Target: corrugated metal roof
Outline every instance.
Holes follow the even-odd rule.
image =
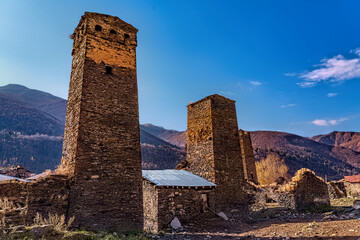
[[[147,179],[153,183],[158,186],[169,186],[190,187],[215,187],[216,185],[215,184],[204,179],[185,170],[142,170],[142,173],[143,177]]]
[[[352,176],[344,176],[345,181],[353,183],[359,183],[360,181],[360,175],[354,175]]]
[[[0,175],[0,182],[3,181],[15,180],[25,182],[29,182],[29,180],[18,178],[5,175],[1,174]]]

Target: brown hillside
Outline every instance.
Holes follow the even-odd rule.
[[[336,146],[332,146],[314,141],[310,139],[296,135],[282,132],[266,131],[256,131],[251,133],[252,141],[256,159],[259,160],[264,157],[266,157],[268,153],[276,153],[283,159],[289,168],[290,174],[294,174],[298,170],[302,168],[308,168],[316,172],[317,175],[322,176],[327,175],[329,179],[337,179],[341,178],[345,175],[349,175],[359,172],[360,162],[360,153],[344,147]]]
[[[186,131],[168,130],[162,127],[157,126],[150,124],[143,124],[139,127],[145,131],[165,141],[170,143],[183,149],[185,147],[186,141]]]
[[[334,146],[340,146],[352,149],[352,150],[360,152],[360,133],[358,132],[341,132],[335,131],[328,134],[323,135],[319,135],[309,138],[311,139],[317,142],[318,142]]]

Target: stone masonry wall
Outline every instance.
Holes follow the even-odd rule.
[[[279,190],[280,194],[279,203],[280,205],[288,207],[293,208],[300,211],[319,208],[325,208],[330,206],[330,199],[327,184],[320,178],[315,175],[315,173],[308,169],[300,169],[295,175],[289,183],[283,186]]]
[[[194,189],[164,189],[160,188],[158,191],[158,200],[159,198],[158,214],[159,228],[168,227],[171,221],[176,217],[180,220],[181,223],[184,223],[190,220],[199,216],[204,212],[203,209],[204,208],[201,193],[208,194],[208,197],[211,201],[211,193],[208,191],[206,192]]]
[[[155,233],[159,231],[158,218],[158,192],[154,185],[148,181],[144,180],[143,183],[143,196],[144,218],[144,230],[146,231],[155,232]]]
[[[64,140],[62,164],[57,171],[68,175],[73,178],[70,194],[69,216],[75,216],[75,225],[79,227],[98,230],[122,230],[143,229],[142,190],[140,139],[136,67],[136,29],[118,18],[106,15],[86,12],[72,36],[74,40],[72,53],[73,57]]]
[[[9,181],[3,181],[1,182],[0,183],[0,199],[4,199],[6,198],[10,201],[22,207],[24,207],[27,205],[29,189],[29,184],[25,182]]]
[[[211,105],[211,100],[200,102],[194,106],[195,105],[188,105],[187,126],[187,152],[188,170],[194,174],[214,183],[215,183],[215,166],[213,148],[213,133],[212,128]]]
[[[144,196],[144,228],[146,231],[157,232],[162,229],[168,228],[171,221],[176,217],[180,220],[181,223],[185,223],[190,220],[203,216],[208,210],[204,204],[208,205],[212,209],[214,205],[214,197],[213,190],[182,189],[170,188],[159,188],[155,185],[147,181],[144,181],[144,190],[143,188]],[[207,195],[204,202],[203,195]]]
[[[258,183],[257,175],[256,170],[255,159],[252,145],[250,133],[244,131],[240,129],[239,131],[240,143],[242,158],[243,162],[244,174],[245,179],[247,179],[256,183]]]
[[[187,161],[188,163],[187,170],[216,184],[215,195],[216,211],[235,208],[243,208],[247,203],[248,199],[243,187],[245,182],[242,162],[237,121],[235,106],[235,102],[220,95],[212,95],[192,104],[188,105],[187,155]]]
[[[69,186],[70,182],[66,176],[56,175],[49,175],[51,176],[40,179],[35,182],[29,183],[28,206],[28,218],[31,220],[38,213],[44,217],[48,217],[49,213],[54,214],[67,216],[68,212],[69,202]]]
[[[356,183],[344,182],[344,187],[345,185],[346,193],[349,195],[347,196],[359,197],[360,195],[360,183]]]
[[[67,176],[52,175],[45,178],[41,178],[35,182],[28,182],[6,181],[0,183],[0,199],[4,199],[6,198],[10,201],[16,204],[16,206],[23,208],[26,211],[22,212],[20,217],[29,222],[39,213],[45,218],[47,218],[49,214],[56,214],[60,216],[62,215],[66,216],[69,204],[68,200],[69,190],[69,182]]]

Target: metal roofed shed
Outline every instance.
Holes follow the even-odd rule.
[[[204,179],[185,170],[142,170],[143,177],[154,184],[158,187],[171,188],[185,188],[206,189],[211,189],[216,187],[215,184]]]
[[[194,219],[205,213],[214,206],[214,191],[217,186],[213,183],[208,181],[203,178],[193,174],[185,170],[142,170],[143,182],[143,195],[144,217],[144,230],[152,232],[156,232],[160,229],[168,227],[172,220],[176,217],[180,222],[187,221]]]

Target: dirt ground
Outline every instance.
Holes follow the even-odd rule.
[[[265,209],[259,212],[249,214],[247,218],[239,220],[230,217],[230,221],[225,221],[218,217],[214,216],[189,223],[184,223],[184,229],[176,232],[167,232],[164,236],[158,237],[161,239],[253,239],[285,239],[304,240],[309,239],[360,240],[360,211],[353,209],[350,202],[345,200],[341,200],[332,204],[333,206],[331,210],[324,211],[321,213],[297,213],[275,206],[269,206]]]

